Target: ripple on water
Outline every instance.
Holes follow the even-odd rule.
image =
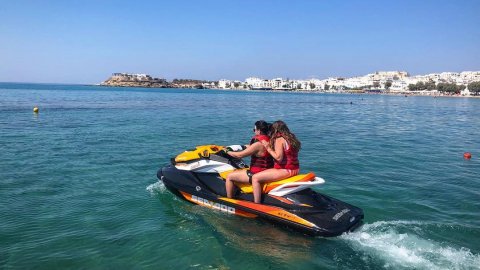
[[[425,222],[409,221],[380,221],[370,224],[366,224],[357,231],[353,233],[342,235],[340,238],[348,242],[357,252],[366,254],[378,258],[384,262],[383,267],[391,269],[472,269],[480,267],[480,255],[472,253],[469,249],[462,247],[449,246],[449,244],[435,241],[428,238],[428,231],[442,229],[451,229],[451,225],[437,224]]]

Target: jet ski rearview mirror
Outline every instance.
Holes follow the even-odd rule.
[[[207,158],[207,160],[210,156],[210,154],[208,150],[204,150],[200,155],[199,153],[200,157]]]

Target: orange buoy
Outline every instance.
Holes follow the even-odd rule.
[[[472,156],[470,152],[465,152],[463,155],[464,158],[467,159],[471,159]]]

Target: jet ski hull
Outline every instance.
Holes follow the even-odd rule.
[[[268,194],[264,194],[262,204],[253,204],[253,195],[237,192],[237,196],[233,199],[227,198],[225,191],[225,182],[219,174],[189,171],[177,169],[174,165],[168,165],[158,171],[157,176],[173,194],[189,202],[231,214],[252,218],[261,218],[293,229],[309,235],[329,237],[336,236],[353,230],[362,224],[363,214],[362,209],[325,195],[319,193],[309,188],[295,193],[282,196],[275,196]]]

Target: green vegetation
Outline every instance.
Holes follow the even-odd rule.
[[[480,93],[480,81],[476,81],[478,82],[473,82],[469,84],[468,83],[468,88],[470,92],[474,95],[479,95]]]
[[[436,86],[434,81],[430,81],[425,83],[423,82],[418,82],[415,84],[409,84],[408,87],[410,91],[414,91],[429,90],[433,90],[437,87]]]
[[[439,83],[437,86],[437,90],[441,92],[444,92],[452,94],[458,94],[466,87],[463,85],[457,85],[453,83]]]
[[[346,90],[363,91],[373,89],[374,87],[374,85],[364,85],[366,86],[362,86],[350,87],[352,88],[348,87],[343,87],[345,91]]]
[[[385,88],[388,90],[392,85],[392,82],[391,81],[387,81],[385,84]]]

